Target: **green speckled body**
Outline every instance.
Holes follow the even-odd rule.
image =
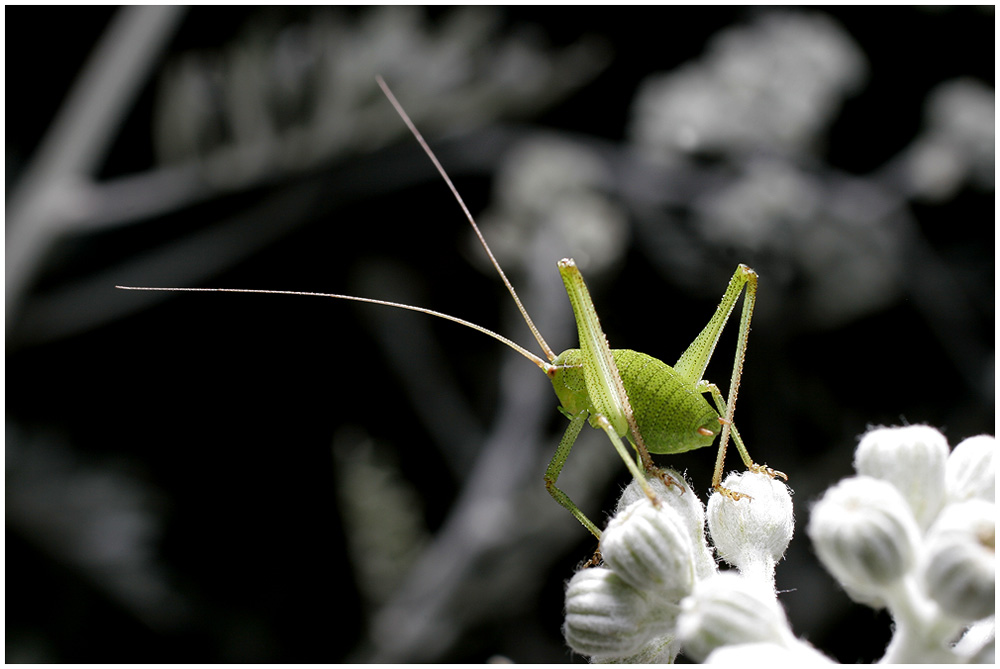
[[[626,349],[613,349],[612,353],[634,413],[641,434],[649,451],[658,454],[679,453],[711,445],[720,428],[719,415],[707,400],[692,384],[681,377],[668,365],[650,355]],[[585,409],[592,415],[596,413],[587,391],[583,369],[584,356],[580,349],[569,349],[558,356],[553,364],[563,367],[552,376],[553,386],[566,414],[572,416]],[[698,432],[699,428],[710,430],[710,436]]]

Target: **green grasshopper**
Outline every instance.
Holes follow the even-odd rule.
[[[380,87],[447,184],[547,359],[542,359],[506,337],[469,321],[422,307],[348,295],[292,291],[216,288],[172,288],[116,286],[128,290],[255,293],[328,297],[406,309],[449,320],[491,336],[536,364],[549,377],[561,405],[558,409],[571,421],[544,475],[545,487],[554,499],[573,514],[586,529],[600,540],[601,532],[557,485],[558,477],[585,422],[603,431],[649,498],[658,503],[645,474],[657,476],[668,485],[684,486],[654,465],[650,454],[674,454],[708,446],[721,434],[711,487],[735,502],[747,496],[721,486],[725,452],[731,436],[745,464],[752,471],[787,479],[783,473],[753,462],[733,422],[733,416],[757,288],[757,274],[745,265],[738,266],[720,303],[708,324],[672,367],[649,355],[626,349],[610,349],[582,275],[572,259],[559,260],[558,268],[570,300],[579,332],[580,347],[555,354],[539,332],[493,254],[467,206],[438,159],[381,77],[376,77]],[[727,398],[703,377],[722,330],[745,288],[735,360]],[[622,441],[625,436],[637,453],[634,459]],[[711,395],[714,408],[705,395]]]

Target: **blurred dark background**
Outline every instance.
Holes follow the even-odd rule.
[[[942,429],[951,442],[994,430],[994,20],[992,7],[756,9],[734,8],[146,8],[8,7],[7,143],[6,661],[15,662],[581,661],[561,641],[562,585],[595,548],[593,539],[543,491],[542,473],[565,425],[547,382],[532,365],[489,338],[428,317],[375,307],[305,297],[121,292],[114,284],[256,288],[347,293],[415,303],[466,318],[535,348],[447,190],[374,83],[380,72],[435,148],[554,349],[574,346],[575,332],[554,262],[570,254],[580,260],[612,346],[639,349],[672,363],[705,324],[739,261],[760,272],[760,288],[736,418],[754,457],[790,474],[799,526],[777,581],[794,631],[842,663],[880,658],[890,634],[889,616],[852,603],[817,563],[804,529],[810,503],[851,469],[856,437],[873,424],[929,423]],[[600,436],[584,433],[566,467],[563,486],[592,518],[604,519],[628,474]],[[695,452],[661,460],[683,471],[704,500],[714,454]],[[736,329],[731,324],[708,371],[725,388]]]

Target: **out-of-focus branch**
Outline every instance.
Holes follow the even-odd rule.
[[[11,326],[25,290],[30,283],[41,259],[57,236],[64,232],[68,221],[76,220],[69,213],[110,146],[115,132],[184,13],[180,6],[142,6],[125,8],[118,13],[79,76],[30,165],[11,195],[7,210],[6,297],[7,328]]]

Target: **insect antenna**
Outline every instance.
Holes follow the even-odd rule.
[[[119,289],[130,290],[176,292],[223,292],[327,297],[386,306],[409,310],[448,320],[481,332],[508,346],[531,361],[548,374],[552,368],[550,362],[557,358],[537,329],[493,254],[471,214],[456,188],[431,149],[384,81],[381,76],[376,76],[377,82],[393,106],[441,175],[466,216],[494,267],[509,291],[528,326],[547,357],[547,362],[513,341],[484,327],[454,316],[422,307],[375,299],[346,295],[327,293],[257,289],[219,288],[161,287],[115,286]]]
[[[179,292],[217,292],[286,295],[317,297],[326,297],[392,307],[413,311],[444,319],[470,328],[487,335],[508,346],[540,367],[543,371],[547,371],[551,366],[539,357],[524,348],[515,342],[484,327],[471,322],[448,314],[417,306],[363,297],[337,294],[313,292],[257,289],[223,288],[165,287],[145,287],[116,285],[116,289],[144,291]]]
[[[443,178],[465,215],[494,267],[513,298],[520,312],[529,328],[550,362],[557,357],[542,336],[530,317],[520,300],[514,288],[506,276],[487,243],[466,204],[441,164],[432,150],[380,75],[376,75],[377,82],[380,87]]]

